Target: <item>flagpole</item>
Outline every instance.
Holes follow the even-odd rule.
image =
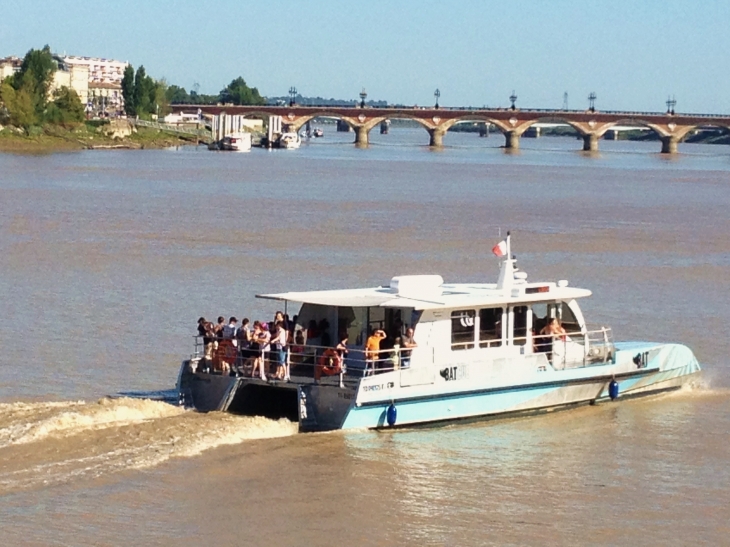
[[[506,243],[506,252],[507,258],[509,261],[512,257],[511,253],[510,236],[510,231],[507,232]]]

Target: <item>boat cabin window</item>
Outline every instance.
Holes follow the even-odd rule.
[[[365,327],[367,320],[367,308],[361,307],[337,307],[338,321],[338,337],[346,332],[348,337],[348,344],[353,345],[362,345],[366,330]]]
[[[377,307],[368,308],[369,313],[368,322],[368,334],[373,331],[379,329],[385,330],[385,308]]]
[[[459,350],[470,349],[474,347],[475,333],[475,318],[476,314],[475,310],[459,310],[451,312],[452,342],[452,350]]]
[[[525,345],[527,341],[527,324],[528,306],[516,306],[512,308],[513,310],[513,341],[514,345]]]
[[[581,327],[573,311],[568,304],[561,302],[557,303],[558,316],[562,326],[567,333],[577,333],[581,332]]]
[[[479,310],[479,339],[481,348],[490,347],[502,346],[502,324],[503,308],[488,308]]]
[[[318,345],[335,346],[340,340],[340,336],[347,332],[349,346],[362,346],[372,330],[382,329],[388,335],[381,345],[381,349],[392,348],[397,338],[404,334],[406,328],[410,326],[415,327],[422,313],[410,308],[354,307],[348,306],[324,306],[305,303],[300,310],[296,328],[301,328],[306,336],[308,345]]]
[[[333,308],[316,304],[304,303],[301,308],[298,315],[296,329],[301,328],[306,338],[307,345],[313,345],[318,346],[322,344],[324,334],[324,342],[327,343],[328,339],[330,344],[333,333],[330,332],[333,318],[334,318]]]
[[[539,334],[543,328],[547,325],[550,314],[550,310],[547,303],[538,303],[532,305],[533,323],[532,330],[534,334]]]

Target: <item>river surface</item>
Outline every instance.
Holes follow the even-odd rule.
[[[429,150],[424,130],[393,128],[388,136],[372,133],[369,149],[355,149],[352,134],[337,134],[327,125],[324,136],[293,151],[253,151],[247,154],[213,153],[196,147],[156,151],[98,151],[35,156],[0,155],[0,536],[4,545],[723,545],[730,536],[730,336],[730,150],[725,146],[681,145],[678,157],[660,156],[658,143],[600,141],[600,154],[579,153],[583,141],[567,138],[523,139],[520,153],[505,153],[500,135],[447,134],[443,151]],[[170,395],[181,359],[190,353],[198,315],[270,319],[277,306],[253,297],[254,293],[387,284],[394,274],[439,273],[448,281],[495,281],[499,265],[490,252],[501,231],[512,230],[514,252],[532,280],[564,278],[595,293],[581,304],[589,323],[611,325],[618,340],[680,341],[692,347],[704,369],[701,378],[676,393],[531,417],[406,430],[299,435],[291,422],[186,411],[158,400]]]

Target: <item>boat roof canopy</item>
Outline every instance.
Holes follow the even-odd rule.
[[[475,283],[450,284],[438,283],[440,276],[402,276],[391,280],[391,286],[355,289],[278,293],[256,295],[260,298],[304,303],[328,306],[359,307],[412,308],[419,310],[470,307],[494,307],[532,302],[567,300],[589,296],[592,291],[567,286],[567,282],[523,283],[500,289],[497,284]]]

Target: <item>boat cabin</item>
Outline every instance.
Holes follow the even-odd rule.
[[[524,273],[514,269],[514,260],[504,260],[498,283],[447,284],[439,275],[416,275],[393,277],[388,286],[360,289],[299,292],[257,295],[262,298],[301,303],[295,329],[309,330],[308,346],[333,347],[347,334],[347,355],[345,362],[349,374],[368,372],[366,342],[373,332],[381,330],[387,335],[379,344],[379,371],[398,369],[402,363],[403,340],[409,327],[413,328],[416,347],[409,351],[407,366],[414,368],[438,366],[443,363],[476,361],[521,355],[544,354],[546,367],[561,368],[588,364],[592,361],[610,359],[609,330],[589,331],[577,300],[592,294],[589,290],[569,287],[567,281],[528,283]],[[563,335],[547,335],[544,328],[556,318],[564,331]],[[597,340],[592,349],[591,338]]]

